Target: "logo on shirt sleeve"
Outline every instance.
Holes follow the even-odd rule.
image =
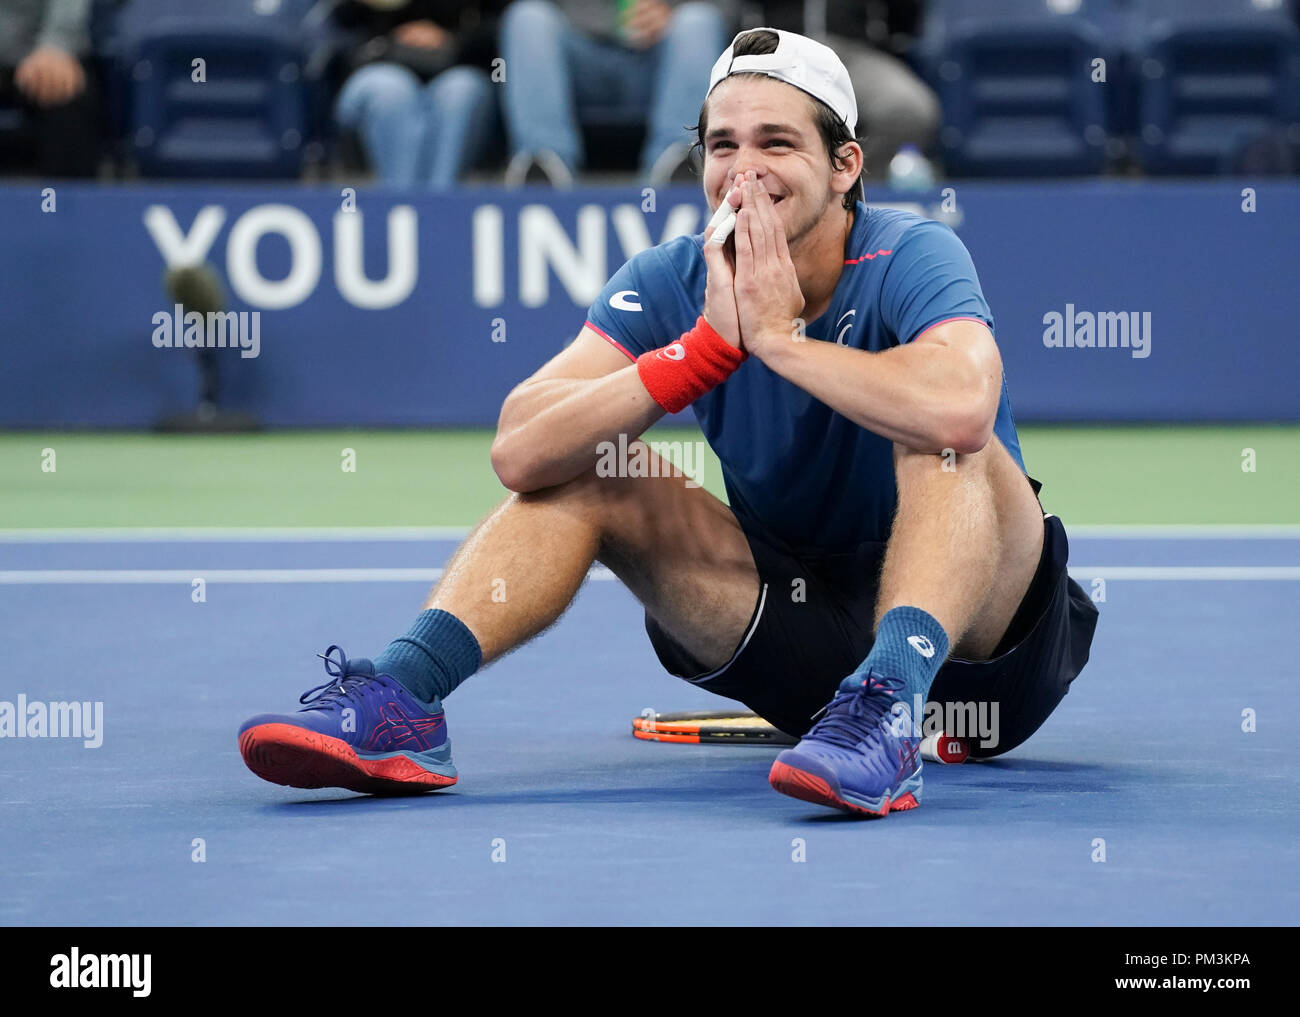
[[[610,306],[618,309],[638,312],[643,310],[637,291],[631,290],[622,290],[612,295],[609,301]]]

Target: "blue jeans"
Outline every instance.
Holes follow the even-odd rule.
[[[723,15],[708,2],[686,2],[675,8],[663,38],[647,50],[637,50],[612,41],[593,38],[574,30],[561,10],[549,0],[516,0],[505,9],[500,35],[506,73],[504,115],[512,155],[551,148],[574,171],[585,163],[580,125],[584,113],[595,108],[646,125],[646,142],[641,154],[641,170],[646,172],[664,150],[674,142],[695,140],[683,127],[697,122],[712,66],[727,44]]]
[[[454,66],[424,85],[412,71],[392,63],[375,63],[360,68],[347,79],[337,99],[335,117],[342,126],[359,131],[368,157],[381,180],[390,186],[409,187],[421,185],[434,189],[451,189],[464,172],[475,165],[483,154],[496,120],[495,99],[488,75],[476,67]]]

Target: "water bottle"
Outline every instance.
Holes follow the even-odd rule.
[[[624,44],[628,44],[628,39],[625,27],[625,22],[635,4],[635,0],[616,0],[615,5],[616,10],[615,19],[615,34],[617,39]]]
[[[889,162],[888,182],[891,189],[906,191],[927,191],[933,189],[935,182],[934,172],[929,162],[914,144],[904,144]]]

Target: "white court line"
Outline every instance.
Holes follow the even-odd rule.
[[[373,527],[124,527],[0,529],[0,543],[65,543],[93,542],[114,543],[153,542],[364,542],[385,541],[398,542],[461,539],[469,533],[471,527],[453,526]]]
[[[194,579],[202,579],[207,583],[340,583],[432,581],[440,577],[443,570],[424,568],[337,568],[333,569],[283,569],[147,570],[20,570],[0,571],[0,585],[47,584],[191,584]]]
[[[443,569],[391,568],[338,568],[334,569],[100,570],[0,570],[0,585],[95,584],[190,584],[198,577],[211,584],[227,583],[302,584],[410,582],[432,582],[441,576]],[[1069,568],[1074,578],[1154,581],[1300,581],[1300,567],[1280,566],[1080,566]],[[589,581],[611,581],[617,577],[605,567],[593,567],[588,574]]]
[[[1154,581],[1289,581],[1300,580],[1300,567],[1284,566],[1080,566],[1071,565],[1068,570],[1073,578],[1099,578],[1121,580]]]
[[[310,569],[124,570],[18,570],[0,571],[0,585],[51,584],[191,584],[194,579],[201,578],[207,583],[308,583],[431,582],[440,578],[444,570],[440,568],[338,568],[334,569]],[[608,568],[597,566],[589,571],[587,578],[594,581],[609,581],[616,578]]]
[[[0,543],[53,543],[242,542],[417,542],[461,539],[469,533],[470,526],[417,526],[394,527],[141,527],[45,528],[0,528]],[[1068,536],[1084,539],[1137,539],[1158,540],[1181,539],[1267,539],[1300,540],[1300,524],[1162,524],[1140,525],[1116,524],[1067,524]]]
[[[1300,524],[1153,524],[1141,525],[1119,524],[1070,524],[1066,521],[1065,526],[1069,538],[1098,539],[1275,539],[1300,540]]]

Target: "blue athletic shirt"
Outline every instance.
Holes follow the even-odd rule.
[[[722,384],[695,401],[693,408],[705,437],[721,462],[730,506],[747,530],[798,553],[834,553],[888,538],[896,502],[892,442],[861,427],[751,356]],[[806,326],[806,338],[876,352],[910,341],[937,323],[966,317],[994,327],[971,257],[949,227],[909,212],[869,207],[858,201],[842,273],[827,312]],[[706,273],[702,234],[677,238],[637,254],[614,274],[590,309],[586,323],[631,358],[669,344],[694,327],[704,305]],[[1024,468],[1004,375],[994,431],[1020,467]]]

